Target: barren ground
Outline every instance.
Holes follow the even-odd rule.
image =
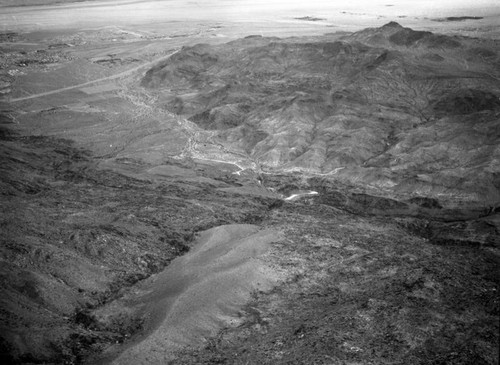
[[[465,8],[431,11],[376,2],[373,8],[332,7],[325,1],[313,6],[243,2],[239,8],[218,2],[202,9],[194,3],[139,1],[45,2],[41,8],[0,0],[0,207],[0,360],[8,364],[137,364],[498,364],[500,203],[498,79],[499,75],[498,6],[484,7],[476,14]],[[408,88],[406,76],[433,77],[442,89]],[[393,19],[412,29],[447,34],[448,38],[388,26],[349,34],[367,27],[380,27]],[[326,75],[334,78],[336,96],[324,101]],[[338,66],[343,59],[364,69],[359,77]],[[301,133],[312,125],[326,130],[313,140]],[[339,67],[338,74],[320,68],[331,63]],[[324,136],[329,138],[331,154],[324,154]],[[324,72],[319,81],[311,82],[310,73]],[[314,62],[293,64],[305,54]],[[340,58],[324,60],[333,49]],[[448,47],[459,42],[462,48]]]

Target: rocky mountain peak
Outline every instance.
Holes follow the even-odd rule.
[[[398,23],[394,21],[392,21],[382,26],[381,28],[392,28],[401,29],[404,27],[402,26]]]

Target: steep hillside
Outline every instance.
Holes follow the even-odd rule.
[[[3,126],[0,130],[0,195],[1,199],[0,278],[1,283],[0,314],[0,359],[3,364],[20,363],[80,363],[87,353],[98,352],[105,345],[122,342],[141,327],[141,319],[114,313],[106,321],[96,322],[91,311],[123,295],[130,286],[164,269],[172,259],[188,251],[195,232],[226,223],[256,223],[262,220],[276,199],[233,193],[229,189],[238,185],[218,170],[201,166],[184,166],[174,161],[164,166],[167,175],[158,181],[133,178],[96,168],[97,162],[89,152],[76,148],[70,141],[46,137],[20,137]],[[179,179],[184,169],[188,175]]]
[[[212,133],[213,138],[232,150],[245,154],[265,172],[299,171],[314,174],[329,174],[332,178],[373,189],[379,194],[406,196],[429,196],[438,198],[450,206],[488,207],[500,203],[500,99],[500,42],[416,31],[392,22],[380,28],[368,29],[340,37],[335,35],[304,39],[296,38],[283,39],[254,36],[217,46],[199,45],[184,48],[167,61],[150,70],[142,80],[142,85],[158,95],[158,105],[184,116]]]
[[[500,45],[499,41],[442,35],[405,28],[396,23],[357,32],[281,39],[252,36],[223,44],[196,28],[184,36],[175,22],[176,35],[147,36],[117,28],[91,30],[32,43],[21,33],[5,33],[5,46],[0,63],[6,65],[0,109],[0,363],[5,364],[348,364],[498,364],[500,264]],[[120,63],[145,53],[139,66]],[[200,44],[179,49],[202,39],[219,45]]]

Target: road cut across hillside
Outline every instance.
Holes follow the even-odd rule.
[[[291,201],[299,199],[300,197],[312,195],[318,195],[319,193],[315,191],[310,191],[306,192],[301,192],[295,193],[284,199],[286,201]]]
[[[114,303],[102,312],[102,316],[124,307],[139,312],[146,318],[143,334],[133,342],[114,349],[114,353],[102,363],[123,364],[161,364],[171,360],[174,351],[188,345],[193,346],[202,345],[205,339],[215,335],[224,326],[237,326],[241,320],[237,314],[241,307],[250,299],[252,292],[270,290],[281,278],[261,257],[270,249],[270,244],[280,240],[280,232],[273,230],[262,230],[254,225],[235,224],[213,228],[202,233],[195,246],[188,254],[174,260],[165,271],[149,279],[142,286],[118,303]]]

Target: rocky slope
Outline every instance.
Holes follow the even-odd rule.
[[[159,95],[159,106],[183,115],[214,134],[219,141],[232,150],[245,154],[265,171],[316,173],[329,174],[337,180],[375,189],[376,193],[394,196],[421,196],[437,198],[450,206],[488,207],[500,202],[500,127],[500,41],[441,35],[409,29],[392,22],[382,27],[342,36],[335,34],[306,39],[296,38],[282,39],[253,36],[218,46],[199,45],[184,48],[166,62],[150,70],[142,81],[142,85]]]
[[[215,169],[191,166],[191,177],[180,179],[175,173],[158,181],[134,178],[96,168],[98,161],[88,152],[75,147],[70,141],[47,137],[22,137],[13,133],[2,124],[0,131],[0,195],[1,199],[0,278],[1,285],[0,312],[0,358],[2,363],[78,363],[89,353],[98,352],[107,345],[123,341],[142,326],[142,319],[116,313],[101,321],[94,319],[93,310],[122,296],[130,286],[164,269],[172,259],[186,252],[196,232],[227,223],[259,223],[268,213],[268,208],[278,201],[270,197],[246,195],[230,192],[237,184]],[[183,171],[182,165],[173,161],[168,166],[175,171]]]
[[[397,221],[382,217],[347,214],[328,205],[316,204],[313,197],[311,206],[306,200],[299,204],[287,204],[274,212],[267,224],[285,231],[285,240],[277,246],[276,261],[281,269],[292,274],[288,282],[268,295],[260,295],[241,312],[246,322],[237,328],[228,327],[201,348],[181,353],[175,364],[377,364],[498,364],[498,358],[498,292],[497,281],[498,256],[486,249],[456,244],[438,245],[408,233]]]
[[[186,47],[146,73],[139,88],[133,78],[120,84],[119,95],[112,90],[83,100],[81,93],[59,94],[56,98],[0,107],[0,225],[0,362],[19,364],[47,363],[66,364],[121,362],[130,351],[139,353],[144,364],[162,356],[180,364],[402,363],[415,364],[498,364],[498,312],[500,225],[500,42],[414,31],[391,22],[381,28],[317,37],[280,39],[253,36],[220,45]],[[253,300],[242,309],[243,300],[218,316],[203,315],[211,327],[180,352],[165,347],[164,301],[180,291],[181,283],[212,278],[184,264],[191,256],[185,256],[177,266],[170,261],[190,250],[200,231],[219,232],[217,243],[229,249],[238,247],[223,231],[240,229],[244,225],[260,238],[247,242],[251,261],[266,231],[280,237],[266,242],[266,261],[281,280],[270,293],[256,290],[262,278],[242,271],[229,260],[229,277],[216,266],[233,256],[218,248],[199,258],[224,279],[187,294],[210,293],[214,308],[229,306],[216,293]],[[188,295],[179,305],[187,322],[208,308]],[[293,199],[282,199],[298,192],[313,192]],[[234,291],[230,284],[235,280],[246,290]],[[135,345],[150,346],[144,353]],[[209,337],[225,325],[217,337]]]

